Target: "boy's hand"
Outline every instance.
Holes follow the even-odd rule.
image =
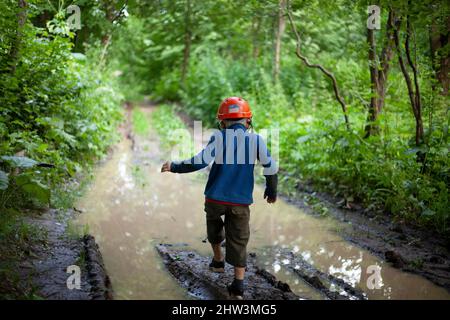
[[[270,203],[275,203],[276,201],[276,195],[275,197],[269,196],[267,190],[265,190],[264,195],[264,199],[267,199],[267,203],[272,204]]]
[[[161,172],[170,172],[171,170],[171,163],[172,162],[168,161],[164,163],[161,168]]]

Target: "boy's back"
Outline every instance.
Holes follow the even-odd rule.
[[[252,113],[247,102],[240,97],[231,97],[226,99],[220,104],[217,115],[222,130],[214,132],[207,146],[195,156],[185,161],[164,163],[161,169],[162,172],[169,171],[177,173],[187,173],[202,169],[212,163],[211,169],[205,189],[205,206],[208,240],[211,244],[214,256],[209,266],[212,272],[224,272],[225,265],[221,247],[222,242],[226,239],[226,250],[225,261],[234,266],[235,278],[232,284],[228,288],[230,295],[243,299],[244,289],[244,279],[247,255],[246,249],[250,234],[249,222],[250,218],[250,211],[249,206],[253,201],[252,195],[254,184],[254,166],[257,160],[263,164],[266,181],[266,187],[264,195],[268,203],[275,203],[277,194],[277,168],[275,162],[271,157],[264,141],[259,135],[252,133],[247,130],[251,125]]]
[[[243,124],[236,123],[220,131],[215,132],[212,136],[207,146],[198,154],[190,159],[180,162],[172,163],[171,171],[177,173],[185,173],[195,171],[204,168],[212,162],[212,166],[205,189],[205,195],[207,199],[230,203],[249,205],[254,201],[252,197],[254,182],[254,166],[257,160],[261,161],[266,171],[274,171],[275,163],[271,158],[263,139],[259,135],[249,132]]]

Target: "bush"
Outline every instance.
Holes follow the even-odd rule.
[[[73,34],[67,32],[63,21],[53,20],[53,32],[32,26],[28,21],[23,30],[19,60],[13,62],[7,50],[1,51],[1,60],[0,69],[3,73],[0,79],[0,130],[1,134],[0,147],[0,154],[5,156],[24,155],[39,162],[51,164],[54,169],[31,168],[11,180],[17,181],[22,176],[32,180],[34,185],[43,188],[52,188],[66,180],[68,176],[73,176],[102,156],[115,137],[115,128],[121,117],[120,104],[122,97],[116,89],[115,81],[111,74],[101,71],[84,55],[71,53]],[[10,178],[16,173],[4,162],[0,162],[0,170],[9,174]],[[11,200],[0,203],[2,207],[18,206],[22,204]],[[10,194],[13,183],[0,193],[0,198],[5,199],[5,194]],[[11,73],[11,64],[16,65],[15,71]]]

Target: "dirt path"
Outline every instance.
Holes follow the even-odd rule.
[[[210,273],[208,266],[210,259],[188,249],[183,245],[174,246],[170,244],[161,244],[156,247],[170,273],[177,279],[181,286],[187,289],[190,294],[200,299],[229,299],[226,287],[233,281],[233,272],[232,267],[227,265],[225,274]],[[361,291],[354,288],[340,279],[320,271],[300,257],[287,250],[275,249],[283,258],[288,258],[292,263],[289,267],[299,278],[323,295],[325,299],[338,300],[366,300],[366,295]],[[301,297],[293,293],[290,287],[287,283],[280,281],[272,274],[258,265],[255,253],[250,253],[246,270],[246,287],[245,300],[290,300],[307,299],[307,297]]]
[[[226,287],[233,281],[233,274],[231,268],[227,268],[224,274],[213,273],[209,271],[208,266],[210,259],[192,251],[187,250],[181,246],[175,246],[168,244],[164,244],[156,247],[170,273],[179,281],[180,285],[188,290],[189,294],[199,299],[207,299],[211,300],[224,299],[230,299]],[[277,280],[275,276],[255,264],[254,259],[250,258],[249,261],[246,274],[246,280],[247,286],[244,299],[249,300],[297,300],[301,298],[293,293],[287,284]]]
[[[203,171],[188,175],[160,174],[162,160],[173,159],[174,155],[161,149],[158,136],[153,130],[142,136],[135,135],[128,126],[124,134],[125,138],[117,145],[112,157],[96,170],[94,181],[76,207],[84,211],[78,218],[80,224],[88,224],[90,232],[96,237],[112,282],[116,299],[184,299],[192,297],[185,287],[180,286],[179,276],[172,277],[155,246],[160,243],[187,243],[185,251],[195,254],[199,266],[210,260],[210,246],[204,242],[206,232],[203,208],[204,198],[203,192],[207,172]],[[335,294],[351,298],[384,299],[450,299],[450,293],[422,277],[393,267],[382,258],[348,240],[345,235],[353,230],[352,222],[331,217],[318,217],[309,213],[310,207],[296,206],[282,199],[270,207],[263,200],[261,186],[255,186],[254,196],[255,202],[251,208],[251,235],[248,250],[256,253],[254,265],[272,274],[279,281],[287,283],[295,296],[308,299],[324,299],[343,298]],[[367,284],[371,274],[367,271],[375,266],[380,268],[381,288],[370,288]],[[150,118],[153,108],[141,107],[140,111]],[[187,275],[190,271],[180,265],[182,275]],[[303,272],[296,271],[298,267],[303,267]]]
[[[45,213],[35,217],[29,218],[27,222],[41,229],[46,235],[45,244],[37,243],[32,246],[30,257],[20,264],[19,271],[23,279],[30,279],[37,290],[36,294],[42,298],[52,300],[99,300],[112,299],[112,290],[109,279],[106,273],[100,252],[94,238],[88,235],[82,237],[68,234],[67,229],[68,222],[73,216],[72,211],[61,212],[51,209]],[[80,268],[80,287],[69,289],[67,281],[71,273],[67,273],[68,266],[76,266]]]

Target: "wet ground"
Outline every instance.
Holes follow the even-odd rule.
[[[21,279],[28,279],[36,290],[36,294],[41,298],[49,300],[98,300],[113,299],[113,294],[110,281],[106,273],[100,252],[94,238],[88,234],[83,236],[76,232],[68,232],[68,225],[74,214],[71,210],[62,212],[51,208],[45,213],[27,218],[28,222],[45,232],[45,242],[33,244],[27,259],[20,263],[18,267]],[[73,267],[79,268],[80,281],[78,286],[76,281]]]
[[[180,245],[163,244],[155,246],[169,272],[177,279],[181,287],[185,288],[190,296],[200,299],[217,300],[217,299],[236,299],[229,294],[227,287],[233,280],[233,273],[231,266],[225,267],[225,273],[214,273],[210,271],[208,266],[210,258],[189,250],[186,245]],[[244,300],[299,300],[301,297],[293,293],[288,284],[281,281],[277,280],[275,276],[258,266],[255,262],[254,255],[250,255],[247,262],[246,275],[246,279],[247,283],[244,295]]]
[[[160,243],[186,243],[193,250],[203,256],[210,256],[210,247],[204,241],[206,234],[203,206],[204,200],[203,191],[207,176],[204,171],[187,175],[160,173],[160,167],[163,160],[169,160],[161,151],[157,135],[152,131],[145,137],[127,133],[123,134],[134,139],[125,138],[117,145],[110,159],[96,169],[94,181],[76,207],[84,212],[77,221],[81,224],[88,224],[90,233],[94,235],[99,245],[117,299],[181,299],[193,297],[169,273],[155,247]],[[281,199],[275,205],[268,205],[263,199],[263,189],[256,185],[254,193],[255,204],[251,206],[251,235],[248,251],[256,253],[256,264],[264,268],[289,285],[293,292],[300,297],[314,299],[329,298],[312,286],[295,271],[299,266],[292,254],[298,257],[321,272],[339,279],[363,292],[368,299],[450,299],[448,291],[424,278],[393,267],[377,256],[348,241],[342,236],[350,225],[330,217],[315,217]],[[379,288],[374,288],[373,269],[380,269]],[[142,108],[149,118],[151,113],[151,108]]]

